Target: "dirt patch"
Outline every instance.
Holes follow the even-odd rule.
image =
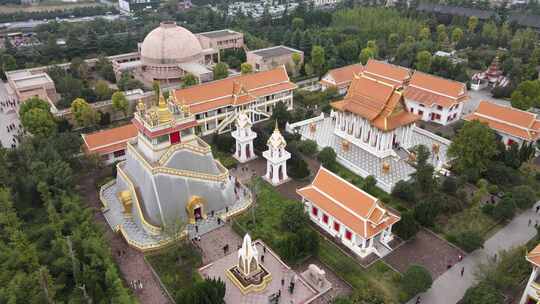
[[[411,264],[423,265],[431,273],[433,280],[448,270],[448,266],[456,264],[460,255],[464,257],[465,253],[456,247],[444,240],[438,237],[431,232],[421,229],[417,234],[415,238],[405,243],[383,258],[384,261],[403,274]]]

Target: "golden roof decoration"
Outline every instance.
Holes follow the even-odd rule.
[[[158,106],[157,111],[158,117],[159,124],[166,123],[173,121],[173,117],[172,113],[168,107],[168,106],[163,95],[164,94],[160,94]]]
[[[267,145],[271,148],[278,149],[285,148],[286,144],[286,142],[284,138],[280,132],[278,128],[277,122],[276,120],[276,125],[274,130],[272,134],[267,142]]]

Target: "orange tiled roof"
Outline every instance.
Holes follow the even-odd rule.
[[[396,65],[391,64],[381,61],[370,59],[367,63],[364,69],[364,73],[370,77],[374,78],[378,80],[384,81],[394,85],[402,85],[407,84],[411,77],[411,72],[409,69]]]
[[[334,83],[325,80],[321,80],[321,83],[325,83],[336,86],[345,85],[350,83],[355,75],[359,75],[363,72],[364,68],[361,64],[354,64],[346,66],[330,70],[326,73],[334,80]]]
[[[445,107],[449,107],[459,102],[465,101],[468,98],[466,84],[455,81],[446,79],[436,76],[416,71],[413,75],[408,86],[407,87],[404,92],[404,96],[409,99],[419,102],[427,106],[431,106],[434,104]]]
[[[297,193],[319,207],[358,234],[366,238],[370,238],[374,236],[382,230],[398,221],[400,217],[387,211],[378,200],[378,199],[361,190],[323,167],[321,167],[311,185],[297,190]]]
[[[530,262],[539,267],[540,267],[540,244],[538,244],[535,248],[530,251],[526,256],[526,259]]]
[[[398,86],[369,77],[365,73],[354,78],[345,97],[342,101],[335,102],[330,105],[340,111],[347,111],[358,115],[370,121],[376,127],[385,131],[394,129],[414,122],[420,118],[417,115],[410,113],[405,106],[403,96]]]
[[[290,89],[295,89],[297,86],[290,81],[284,66],[281,66],[271,70],[245,75],[241,75],[202,84],[174,91],[173,96],[174,100],[181,104],[189,105],[191,113],[198,113],[203,112],[224,106],[242,104],[255,101],[257,97],[271,94]]]
[[[87,134],[82,134],[84,145],[84,150],[88,153],[97,153],[104,154],[113,152],[121,149],[126,146],[126,142],[138,135],[138,129],[131,123],[126,125],[118,127]]]
[[[500,105],[486,101],[481,101],[476,111],[475,112],[464,117],[464,119],[468,121],[477,120],[488,125],[491,128],[499,132],[507,134],[530,141],[535,140],[540,138],[540,121],[535,114],[510,107]]]

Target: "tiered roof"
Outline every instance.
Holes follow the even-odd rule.
[[[476,111],[475,112],[464,117],[464,119],[468,121],[477,120],[488,125],[491,128],[499,132],[507,134],[529,141],[540,139],[540,121],[536,114],[510,107],[500,105],[486,101],[481,101]]]
[[[288,90],[295,89],[297,86],[290,81],[284,66],[281,66],[271,70],[250,74],[231,77],[174,91],[173,95],[174,101],[180,104],[188,106],[190,112],[196,114],[231,105],[240,105],[253,102],[259,97],[277,93]]]
[[[535,248],[530,251],[526,256],[527,261],[528,261],[538,267],[540,267],[540,244],[538,244]]]
[[[308,200],[327,213],[363,237],[369,239],[391,225],[399,221],[400,217],[390,212],[384,208],[378,199],[361,190],[345,180],[321,166],[311,185],[305,187],[297,190],[299,195]]]
[[[405,105],[401,87],[397,85],[392,84],[375,79],[368,76],[365,73],[360,76],[355,76],[344,99],[331,104],[334,108],[340,111],[347,111],[360,116],[370,121],[372,125],[379,129],[386,131],[395,129],[401,126],[412,123],[421,118],[417,115],[413,114],[408,111]]]
[[[128,141],[136,137],[138,132],[136,126],[131,123],[126,125],[114,128],[103,130],[88,134],[82,134],[84,145],[83,149],[84,149],[86,153],[94,153],[105,154],[114,152],[120,150],[125,149]]]
[[[364,74],[372,78],[394,85],[404,86],[408,83],[411,77],[412,71],[406,68],[396,65],[391,64],[381,61],[370,59],[367,63],[364,69]]]
[[[332,86],[341,86],[350,84],[355,75],[359,75],[364,71],[364,67],[360,64],[354,64],[346,66],[339,68],[333,69],[328,71],[327,74],[334,82],[330,82],[324,79],[320,81],[322,84],[326,84]]]
[[[429,107],[435,104],[444,107],[449,107],[460,102],[464,101],[468,98],[466,85],[463,83],[416,71],[415,71],[409,83],[404,92],[405,98],[413,100],[423,104]]]

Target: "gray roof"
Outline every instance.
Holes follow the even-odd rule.
[[[509,21],[512,22],[516,22],[518,25],[528,27],[532,27],[538,29],[540,29],[540,16],[538,15],[530,15],[519,13],[515,13],[510,16]]]
[[[234,183],[230,180],[224,183],[166,174],[152,174],[143,166],[132,152],[128,150],[124,170],[134,184],[145,219],[155,226],[163,226],[163,223],[174,223],[179,219],[185,224],[187,220],[186,204],[192,196],[199,196],[205,199],[207,203],[207,212],[220,210],[235,203]],[[201,156],[189,150],[177,150],[164,166],[169,168],[193,171],[198,173],[215,174],[220,173],[211,154]],[[119,191],[127,189],[126,182],[119,174],[116,182]],[[135,211],[133,220],[142,228],[141,221]]]
[[[284,46],[277,46],[253,51],[251,52],[253,53],[264,58],[269,58],[281,56],[294,53],[301,53],[301,51],[297,50]]]
[[[207,32],[199,33],[197,34],[210,38],[218,38],[227,36],[235,34],[239,34],[240,33],[227,29],[223,29],[225,30],[220,30]]]
[[[474,8],[463,7],[443,5],[439,4],[427,3],[422,3],[418,5],[417,10],[420,11],[434,13],[443,14],[464,16],[468,17],[475,16],[481,19],[488,19],[497,15],[494,11],[482,10]]]

